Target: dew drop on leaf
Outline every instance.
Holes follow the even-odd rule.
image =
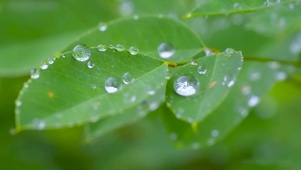
[[[16,100],[16,106],[19,107],[23,104],[22,103],[20,100]]]
[[[113,44],[110,44],[109,47],[110,49],[114,49],[115,48]]]
[[[253,107],[257,105],[259,103],[260,99],[259,97],[254,95],[253,97],[252,95],[248,101],[248,105],[249,107]]]
[[[211,49],[207,48],[204,49],[205,56],[209,56],[214,55],[214,53]]]
[[[48,64],[44,62],[41,66],[40,68],[44,70],[46,70],[48,68]]]
[[[169,58],[173,56],[175,52],[175,50],[171,44],[165,42],[161,43],[158,47],[158,53],[161,58],[165,59]]]
[[[102,33],[103,32],[107,30],[107,26],[105,25],[103,25],[99,27],[99,29]]]
[[[199,63],[195,61],[191,61],[190,64],[194,66],[197,66],[198,64]]]
[[[238,113],[243,117],[246,117],[248,114],[248,110],[247,109],[243,107],[239,107],[238,109]]]
[[[92,68],[96,65],[91,61],[90,60],[87,64],[88,69],[89,68]]]
[[[123,51],[124,51],[125,47],[123,45],[119,44],[117,44],[115,48],[116,50],[120,52]]]
[[[34,79],[38,79],[40,75],[39,70],[35,69],[33,69],[32,71],[31,69],[30,75],[31,73],[31,78]]]
[[[202,66],[199,66],[197,69],[198,73],[202,75],[206,74],[207,70],[207,69]]]
[[[114,93],[118,91],[121,87],[121,85],[120,81],[119,81],[115,78],[113,77],[108,78],[105,82],[105,89],[107,92],[108,93]]]
[[[139,49],[137,47],[133,46],[131,46],[128,50],[131,55],[137,55],[139,53]]]
[[[85,45],[77,45],[73,48],[72,52],[72,56],[77,60],[82,62],[88,60],[90,57],[91,56],[91,52],[90,48]]]
[[[257,81],[261,78],[261,74],[259,72],[255,71],[256,72],[250,72],[249,77],[249,79],[253,81]]]
[[[178,137],[176,133],[170,133],[169,136],[171,140],[177,140]]]
[[[284,72],[280,71],[276,73],[275,76],[276,80],[281,81],[285,80],[287,78],[287,74]]]
[[[95,84],[93,84],[91,85],[92,89],[96,89],[97,87],[97,85]]]
[[[134,79],[130,73],[128,72],[127,72],[123,74],[122,79],[122,80],[124,84],[129,84],[133,82],[134,80]]]
[[[103,52],[107,50],[107,46],[103,44],[99,44],[97,47],[98,51]]]
[[[200,83],[199,82],[194,76],[190,75],[183,75],[179,77],[175,80],[173,87],[174,87],[174,91],[178,94],[182,96],[191,96],[197,93],[200,87]]]
[[[219,131],[215,129],[211,131],[211,136],[214,137],[218,137],[219,135]]]

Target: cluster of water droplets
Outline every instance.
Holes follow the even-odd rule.
[[[135,78],[128,72],[125,72],[122,76],[122,80],[121,82],[118,78],[113,77],[109,77],[105,82],[105,89],[107,93],[114,93],[121,89],[122,85],[122,81],[124,84],[129,84],[133,82],[134,82]]]

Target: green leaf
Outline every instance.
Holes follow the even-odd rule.
[[[233,50],[234,49],[227,49],[226,51],[217,55],[205,57],[199,59],[195,61],[199,65],[191,64],[185,65],[174,73],[167,85],[167,103],[170,108],[177,117],[190,123],[201,121],[216,107],[222,102],[227,95],[230,89],[234,84],[236,80],[236,77],[242,67],[243,57],[241,53]],[[180,80],[184,76],[192,77],[188,81],[184,80]]]
[[[190,59],[195,55],[201,52],[204,47],[201,41],[195,33],[188,27],[179,21],[161,16],[156,16],[152,17],[143,17],[122,19],[109,22],[93,29],[88,32],[81,38],[68,48],[68,51],[72,49],[74,45],[81,43],[91,46],[98,44],[113,44],[111,45],[121,44],[128,48],[132,46],[139,47],[140,52],[141,52],[155,58],[162,60],[158,53],[158,48],[160,44],[164,43],[168,43],[175,51],[172,57],[163,60],[165,60],[176,62],[181,62],[186,61]]]
[[[300,22],[299,22],[301,18],[300,14],[301,6],[292,4],[288,6],[286,6],[272,10],[267,10],[260,13],[259,13],[251,18],[250,17],[250,21],[248,24],[248,28],[252,29],[260,34],[264,36],[273,37],[285,37],[291,33],[292,32],[300,30],[301,26]]]
[[[165,89],[166,84],[162,84],[162,85],[161,89],[156,92],[158,93],[154,93],[155,91],[149,89],[148,93],[151,95],[148,99],[144,101],[136,107],[128,109],[121,114],[115,115],[116,116],[111,116],[97,122],[88,124],[86,128],[86,141],[90,141],[102,136],[103,135],[116,129],[127,125],[135,122],[143,118],[148,112],[156,110],[164,100],[165,98]],[[134,100],[136,99],[132,97],[134,96],[129,96],[129,100]]]
[[[240,123],[247,116],[250,109],[258,104],[262,96],[267,93],[270,88],[274,85],[276,81],[281,81],[285,79],[287,75],[287,72],[292,72],[293,68],[290,66],[282,66],[276,62],[263,63],[246,61],[242,70],[237,79],[237,81],[225,101],[199,124],[190,124],[178,119],[170,112],[166,111],[167,113],[161,115],[168,131],[170,138],[174,141],[176,146],[181,147],[191,147],[196,149],[200,147],[204,147],[210,145],[223,138]]]
[[[250,12],[258,10],[260,10],[273,7],[290,3],[294,3],[297,1],[295,0],[280,0],[282,1],[274,0],[261,1],[255,0],[242,1],[232,0],[226,0],[228,1],[220,0],[212,0],[208,1],[204,1],[200,2],[198,6],[189,13],[186,17],[203,16],[217,15],[221,15],[237,13]]]
[[[168,71],[167,65],[162,62],[141,54],[132,55],[127,51],[108,50],[104,52],[100,52],[93,48],[89,61],[82,62],[78,61],[68,53],[56,59],[54,64],[48,66],[46,70],[40,69],[32,77],[37,79],[30,79],[24,86],[16,103],[17,105],[16,110],[17,130],[28,129],[48,129],[55,128],[70,127],[96,121],[105,117],[120,114],[125,110],[135,107],[143,101],[149,98],[148,89],[152,89],[156,92],[164,85],[166,81],[165,77]],[[117,92],[113,93],[106,93],[111,89],[105,90],[105,82],[110,78],[116,78],[115,88],[121,86]],[[135,79],[132,83],[121,85],[124,73],[129,73],[128,78],[131,77]],[[134,101],[128,99],[128,95],[136,97]],[[88,68],[88,64],[90,67],[95,66],[92,68]]]

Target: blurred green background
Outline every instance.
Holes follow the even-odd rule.
[[[58,130],[36,131],[25,131],[12,136],[14,125],[14,102],[25,81],[29,78],[29,70],[39,66],[40,62],[57,53],[75,39],[82,33],[99,24],[120,17],[145,14],[162,14],[177,18],[184,14],[196,4],[193,0],[167,0],[162,2],[158,0],[132,0],[96,0],[92,1],[74,0],[1,0],[0,5],[0,149],[0,169],[162,169],[280,169],[301,169],[301,82],[300,74],[279,83],[263,98],[261,103],[253,109],[250,115],[224,140],[211,147],[195,150],[174,148],[165,131],[159,115],[155,112],[150,114],[147,118],[132,125],[123,128],[102,137],[92,143],[84,143],[82,138],[84,129],[80,127]],[[221,50],[226,47],[230,47],[240,50],[245,54],[269,57],[279,56],[277,59],[298,60],[298,55],[294,55],[286,49],[274,49],[278,46],[285,47],[295,40],[300,30],[298,25],[292,29],[285,29],[280,32],[275,32],[271,35],[252,29],[251,23],[256,21],[256,15],[244,14],[242,18],[247,18],[241,24],[229,23],[233,16],[223,16],[206,19],[200,18],[184,21],[199,33],[203,40],[211,46]],[[299,13],[293,17],[300,17]],[[218,23],[221,27],[214,27]],[[239,35],[240,39],[234,38]]]

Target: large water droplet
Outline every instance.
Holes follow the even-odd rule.
[[[128,52],[132,55],[137,55],[139,53],[139,49],[137,47],[133,46],[131,46],[128,51],[130,51]]]
[[[90,60],[87,64],[88,69],[89,68],[92,68],[96,65],[91,61]]]
[[[34,79],[38,79],[40,75],[39,70],[35,69],[33,69],[32,71],[31,69],[30,75],[31,73],[31,78]]]
[[[89,59],[91,55],[91,49],[88,47],[84,45],[77,45],[73,48],[72,53],[73,57],[77,60],[80,61],[85,61]]]
[[[120,52],[123,51],[124,51],[125,47],[123,45],[119,44],[117,44],[115,48],[116,50]]]
[[[103,44],[99,44],[97,47],[98,51],[103,52],[107,50],[107,46]]]
[[[253,107],[257,105],[259,103],[260,99],[259,97],[254,95],[253,97],[252,95],[248,101],[248,105],[249,107]]]
[[[134,80],[134,79],[130,73],[128,72],[127,72],[123,74],[122,79],[125,84],[129,84],[133,82]]]
[[[196,94],[200,86],[200,84],[199,82],[194,76],[190,75],[183,75],[179,77],[178,77],[174,83],[174,85],[173,86],[176,93],[182,96],[190,96]]]
[[[202,75],[205,74],[206,74],[207,70],[207,69],[202,66],[199,66],[197,69],[198,73]]]
[[[105,82],[105,90],[109,93],[114,93],[118,91],[121,87],[121,85],[120,81],[119,81],[115,78],[113,77],[108,78]]]
[[[158,47],[158,52],[160,57],[164,59],[165,59],[169,58],[173,56],[175,52],[175,50],[171,44],[164,42],[165,43],[161,43]]]

